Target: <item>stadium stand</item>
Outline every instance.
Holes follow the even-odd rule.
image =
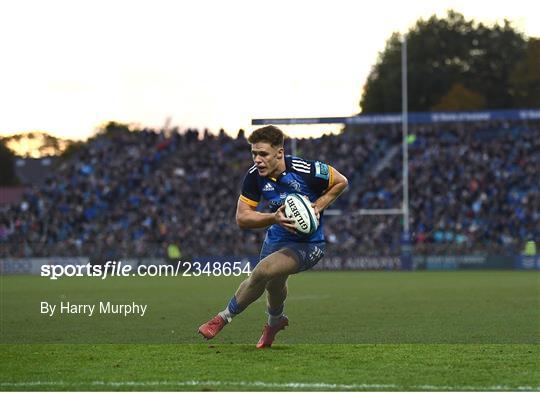
[[[0,257],[59,256],[91,256],[108,259],[128,257],[166,257],[169,244],[178,245],[184,258],[199,256],[254,255],[258,253],[264,231],[242,231],[236,227],[234,214],[240,185],[251,159],[247,143],[242,133],[235,139],[222,132],[218,135],[190,130],[168,134],[146,129],[135,132],[126,132],[98,136],[67,161],[57,161],[42,184],[25,193],[21,203],[0,205]],[[409,148],[411,227],[415,252],[429,252],[433,254],[491,252],[510,254],[519,253],[528,240],[540,241],[540,187],[538,183],[540,163],[540,125],[536,122],[484,123],[480,122],[411,126],[410,133],[413,137]],[[397,126],[357,126],[341,134],[298,140],[298,155],[305,158],[326,160],[350,178],[350,189],[333,207],[344,211],[342,216],[325,216],[329,252],[341,255],[391,255],[399,253],[401,225],[400,216],[365,216],[350,214],[362,208],[400,208],[402,195],[401,180],[401,131]]]
[[[15,171],[18,178],[23,185],[42,185],[48,175],[54,175],[51,171],[53,170],[56,159],[55,157],[44,157],[42,158],[18,158],[15,162]]]

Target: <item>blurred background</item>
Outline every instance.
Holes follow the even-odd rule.
[[[516,1],[508,8],[492,2],[380,2],[365,8],[355,2],[337,2],[324,6],[307,2],[260,4],[249,2],[215,2],[89,3],[82,6],[58,1],[43,3],[23,2],[0,4],[0,27],[5,61],[0,66],[2,116],[0,122],[0,253],[3,272],[30,272],[34,265],[79,257],[97,264],[107,260],[162,261],[212,258],[230,261],[257,257],[265,231],[242,231],[236,225],[234,215],[241,182],[252,161],[246,137],[256,126],[251,119],[293,118],[280,126],[290,136],[285,149],[304,158],[326,161],[348,177],[351,186],[324,216],[328,253],[317,269],[375,269],[540,268],[537,249],[540,239],[540,28],[531,3]],[[294,118],[311,118],[304,126]],[[328,116],[341,116],[331,121],[323,120]]]

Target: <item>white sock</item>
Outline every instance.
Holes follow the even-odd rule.
[[[230,323],[232,320],[232,319],[236,314],[231,313],[227,307],[226,309],[218,313],[221,317],[226,323]]]
[[[277,325],[280,320],[283,316],[283,313],[282,313],[278,315],[274,315],[268,314],[268,324],[269,326],[273,326]]]

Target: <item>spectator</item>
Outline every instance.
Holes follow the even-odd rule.
[[[214,137],[206,129],[201,140],[197,130],[187,130],[182,134],[175,132],[170,135],[145,129],[137,132],[122,132],[96,137],[68,161],[61,164],[40,188],[28,192],[21,203],[0,209],[0,256],[77,256],[100,255],[104,257],[166,257],[168,243],[181,245],[182,254],[192,256],[256,255],[263,231],[240,231],[234,221],[238,187],[246,170],[245,162],[250,159],[243,131],[234,139],[223,132]],[[521,253],[527,240],[539,242],[540,186],[538,182],[540,163],[540,127],[538,123],[516,122],[420,125],[411,127],[410,132],[416,136],[409,148],[411,229],[416,253],[472,253],[476,252]],[[342,217],[325,216],[330,252],[344,256],[397,254],[400,246],[401,216],[361,216],[350,214],[360,209],[377,209],[402,208],[401,130],[396,126],[366,126],[337,135],[299,140],[299,155],[331,162],[350,179],[350,189],[334,206],[346,212]]]

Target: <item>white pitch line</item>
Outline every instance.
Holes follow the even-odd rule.
[[[239,386],[255,388],[281,388],[304,389],[329,389],[350,390],[367,389],[418,390],[440,390],[463,391],[473,390],[490,391],[540,391],[540,387],[526,386],[511,387],[503,385],[487,386],[458,386],[436,385],[410,385],[382,384],[343,384],[321,383],[306,383],[300,382],[278,383],[255,381],[198,381],[193,380],[189,381],[95,381],[85,382],[41,381],[15,382],[0,382],[1,387],[50,386],[80,386],[88,385],[109,387],[158,386],[175,386],[179,387],[184,386]]]

